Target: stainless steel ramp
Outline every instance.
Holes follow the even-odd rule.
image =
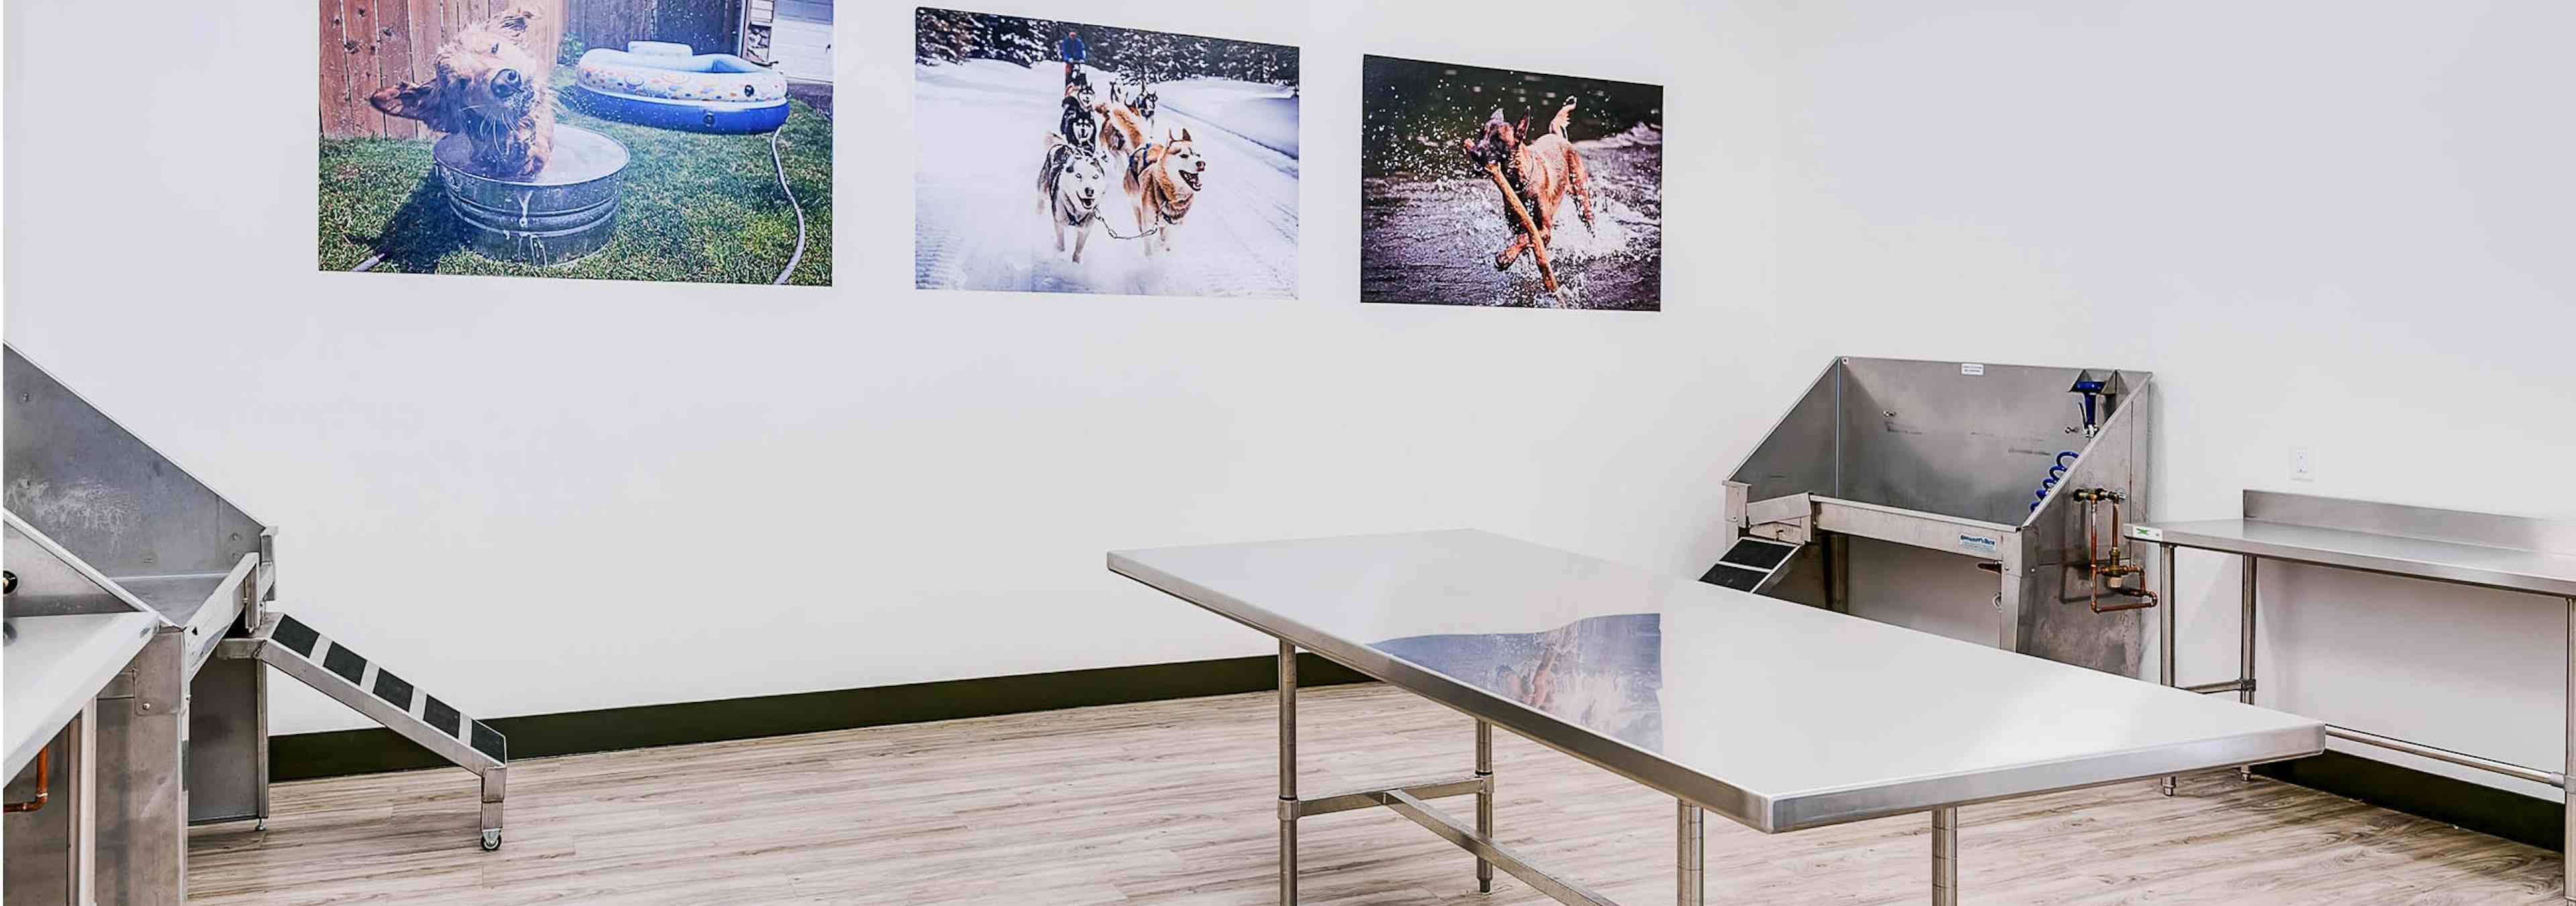
[[[496,850],[501,842],[503,801],[506,790],[506,740],[503,735],[348,647],[289,615],[271,613],[249,637],[225,640],[221,654],[225,658],[256,658],[353,709],[450,762],[475,773],[481,780],[481,847]]]
[[[1738,538],[1735,544],[1701,577],[1700,581],[1738,590],[1759,593],[1773,586],[1788,572],[1790,564],[1803,545],[1749,536]]]

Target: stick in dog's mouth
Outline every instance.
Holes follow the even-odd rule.
[[[1529,239],[1529,246],[1545,287],[1551,294],[1561,291],[1553,271],[1550,254],[1533,219],[1508,181],[1501,166],[1495,163],[1486,163],[1485,168],[1498,190],[1502,193],[1507,207]]]

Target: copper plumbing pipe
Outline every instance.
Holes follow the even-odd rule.
[[[2154,592],[2143,589],[2126,592],[2134,597],[2134,601],[2105,606],[2101,600],[2101,587],[2121,574],[2118,558],[2119,550],[2120,500],[2103,491],[2096,491],[2078,498],[2086,502],[2087,560],[2093,574],[2093,580],[2089,609],[2096,614],[2114,613],[2155,607],[2160,602]],[[2099,542],[2092,507],[2099,499],[2110,502],[2113,539],[2108,562],[2096,555]]]
[[[28,801],[8,803],[0,806],[0,812],[11,813],[28,813],[40,810],[48,803],[50,794],[50,746],[38,751],[35,762],[36,772],[35,783],[37,788],[34,798]]]

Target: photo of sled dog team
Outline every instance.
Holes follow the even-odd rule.
[[[1297,50],[1292,47],[922,7],[916,14],[916,97],[920,142],[917,166],[916,285],[923,288],[1212,296],[1294,296],[1297,270]],[[1031,187],[1045,233],[1028,219]]]
[[[1048,153],[1037,177],[1041,210],[1049,211],[1056,226],[1056,251],[1066,251],[1065,228],[1074,230],[1071,261],[1079,262],[1093,228],[1101,219],[1099,191],[1113,165],[1124,171],[1119,179],[1133,216],[1135,238],[1148,240],[1143,247],[1150,257],[1157,246],[1169,253],[1171,238],[1189,212],[1208,167],[1187,128],[1164,134],[1159,144],[1153,139],[1158,93],[1150,84],[1136,87],[1131,95],[1113,81],[1106,100],[1100,100],[1086,73],[1068,58],[1066,83],[1058,132],[1050,136]],[[1078,32],[1067,32],[1066,45],[1079,41]]]

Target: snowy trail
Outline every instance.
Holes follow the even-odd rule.
[[[1204,189],[1189,216],[1171,236],[1171,252],[1145,256],[1144,240],[1116,240],[1095,225],[1082,262],[1072,263],[1069,251],[1056,252],[1049,218],[1041,212],[1035,178],[1059,112],[1062,69],[981,60],[916,69],[916,285],[921,288],[1241,297],[1293,297],[1297,291],[1298,160],[1242,136],[1277,134],[1280,122],[1232,122],[1229,129],[1165,106],[1154,125],[1156,136],[1187,127],[1209,163]],[[1138,232],[1131,203],[1114,177],[1103,219],[1123,235]],[[1225,110],[1279,109],[1230,105]],[[1277,91],[1245,84],[1246,92]]]

